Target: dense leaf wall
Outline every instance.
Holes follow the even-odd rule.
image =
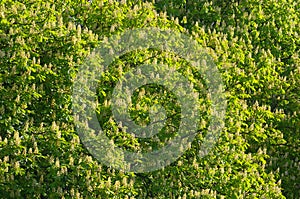
[[[300,123],[299,110],[300,106],[299,91],[300,76],[299,61],[299,4],[293,1],[232,1],[160,1],[147,3],[140,1],[108,1],[104,0],[82,1],[41,1],[37,0],[21,1],[2,0],[0,4],[0,161],[0,198],[7,198],[257,198],[299,198],[299,130]],[[191,34],[212,56],[222,75],[225,84],[228,103],[225,125],[217,144],[212,152],[203,158],[197,156],[207,128],[205,112],[203,124],[190,150],[169,166],[161,170],[139,174],[122,172],[106,166],[92,157],[82,144],[75,129],[72,114],[72,86],[79,66],[103,37],[118,33],[133,27],[151,27],[168,28]],[[151,50],[143,52],[134,52],[115,62],[102,85],[99,85],[99,99],[109,96],[116,77],[133,67],[137,67],[144,60],[178,66],[184,74],[189,67],[188,63],[172,54]],[[107,133],[113,140],[122,137],[124,133],[117,130],[116,125],[109,120],[111,113],[108,106],[100,102],[99,111],[100,123],[107,127]],[[136,138],[126,143],[121,140],[119,144],[126,148],[142,147]],[[189,73],[190,77],[198,86],[200,79],[196,73]],[[203,113],[208,105],[203,94],[198,100],[203,102]],[[135,109],[137,118],[144,119],[139,112]],[[166,140],[167,136],[162,136],[161,141]],[[156,100],[150,97],[146,100]]]
[[[166,11],[170,17],[178,17],[179,23],[193,32],[196,24],[201,27],[203,32],[212,32],[217,35],[217,39],[209,38],[203,41],[209,46],[218,52],[219,59],[226,57],[231,64],[235,65],[235,73],[232,68],[224,73],[230,75],[231,80],[227,85],[229,89],[241,98],[247,100],[247,105],[252,106],[257,101],[260,106],[268,106],[273,114],[279,111],[283,113],[283,118],[276,121],[271,121],[276,130],[275,134],[263,135],[267,139],[274,139],[279,132],[284,139],[284,143],[280,142],[268,141],[264,139],[252,139],[250,143],[250,148],[256,145],[264,146],[268,148],[269,160],[268,169],[273,171],[280,167],[280,176],[278,179],[282,180],[283,191],[288,198],[298,198],[300,193],[297,189],[299,182],[299,160],[298,156],[299,152],[299,52],[299,3],[294,1],[255,1],[220,1],[216,0],[210,1],[196,1],[192,0],[184,1],[155,1],[156,8],[161,11]],[[229,44],[225,52],[223,49],[224,44]],[[220,44],[223,48],[218,47]]]

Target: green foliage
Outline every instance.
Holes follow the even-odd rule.
[[[179,1],[169,0],[145,3],[138,0],[121,1],[91,0],[42,1],[38,0],[21,1],[1,0],[0,8],[0,198],[286,198],[300,198],[299,188],[300,118],[299,113],[300,109],[299,14],[299,4],[295,1],[288,0],[244,1],[226,1],[214,0],[209,2],[194,0]],[[106,166],[92,157],[81,143],[75,128],[72,115],[72,87],[79,66],[104,37],[119,33],[125,30],[139,27],[156,27],[190,33],[196,41],[202,45],[214,59],[222,75],[226,87],[227,103],[225,126],[215,147],[206,157],[200,158],[199,153],[209,122],[209,105],[201,75],[194,71],[186,61],[173,54],[152,49],[128,53],[113,62],[112,67],[102,75],[98,90],[99,104],[97,111],[100,123],[106,131],[107,135],[122,147],[128,150],[146,150],[160,147],[167,140],[171,138],[176,128],[167,128],[153,140],[137,139],[120,130],[111,117],[110,97],[113,89],[120,76],[130,69],[145,63],[162,63],[170,66],[174,66],[192,82],[199,93],[199,103],[201,103],[201,125],[191,147],[183,156],[166,168],[152,172],[139,174],[122,172]],[[150,121],[148,108],[154,104],[160,104],[166,108],[170,126],[177,126],[180,112],[174,96],[164,88],[144,86],[133,95],[134,106],[131,110],[132,117],[141,125]]]
[[[220,68],[224,73],[227,88],[233,95],[245,100],[249,108],[256,104],[269,109],[268,113],[253,111],[250,117],[256,117],[260,114],[260,119],[266,126],[262,128],[260,135],[252,131],[253,135],[244,134],[250,142],[249,148],[266,147],[269,157],[267,167],[269,171],[274,171],[279,167],[279,173],[277,180],[282,180],[283,193],[288,198],[300,198],[299,185],[299,148],[299,78],[300,74],[299,67],[299,3],[292,1],[262,1],[221,1],[217,0],[207,1],[200,0],[172,1],[155,1],[156,8],[160,11],[166,11],[171,17],[178,17],[178,21],[193,34],[200,35],[200,40],[204,45],[214,49],[218,57]],[[248,117],[247,126],[258,130],[256,123],[257,119]],[[279,118],[271,115],[282,113]],[[168,7],[171,3],[174,6]],[[207,37],[205,33],[209,33]]]

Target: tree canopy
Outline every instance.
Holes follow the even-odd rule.
[[[300,101],[299,20],[300,16],[299,2],[291,0],[242,0],[220,1],[189,0],[185,1],[173,0],[150,1],[132,0],[115,1],[111,0],[76,0],[54,1],[28,0],[24,1],[0,0],[0,198],[300,198],[300,163],[299,159],[300,147]],[[180,121],[180,108],[174,95],[164,87],[155,87],[148,85],[139,88],[132,96],[133,106],[130,112],[136,122],[142,124],[150,121],[149,107],[157,103],[165,108],[169,126],[150,140],[140,139],[129,135],[119,127],[112,117],[112,93],[121,76],[131,69],[136,68],[145,63],[157,63],[173,67],[191,81],[199,95],[197,99],[201,106],[199,124],[195,138],[188,149],[176,161],[161,169],[145,173],[125,172],[104,164],[96,159],[85,146],[77,132],[72,109],[72,91],[79,69],[89,56],[107,38],[134,28],[152,28],[167,29],[188,35],[206,50],[212,58],[220,73],[224,84],[227,104],[224,126],[212,150],[204,157],[199,155],[210,121],[210,103],[202,76],[183,58],[173,53],[161,51],[157,49],[136,50],[126,54],[113,61],[108,70],[101,75],[97,92],[99,106],[96,110],[99,121],[107,136],[123,149],[134,151],[139,151],[159,148],[175,134]]]

